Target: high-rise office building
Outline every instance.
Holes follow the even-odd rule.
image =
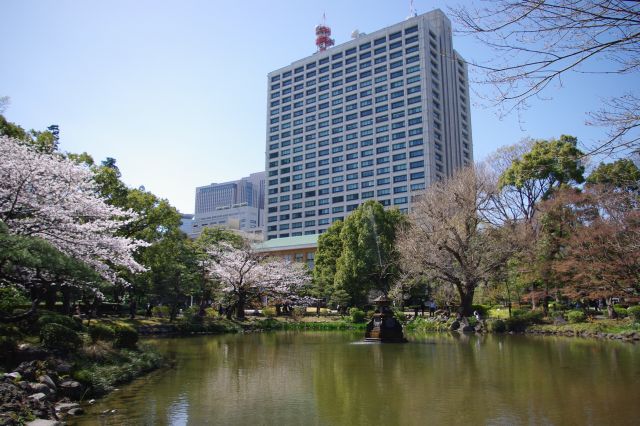
[[[405,212],[411,210],[412,198],[435,180],[444,178],[473,160],[467,68],[464,59],[453,49],[451,23],[441,10],[434,10],[366,35],[355,33],[351,41],[326,49],[332,43],[319,43],[319,52],[268,74],[268,97],[266,163],[266,231],[267,239],[321,233],[334,221],[342,219],[364,201],[374,198],[387,207],[396,207]],[[326,37],[331,31],[320,25],[319,37]]]
[[[264,219],[265,176],[265,172],[259,172],[235,181],[213,184],[196,188],[195,212],[192,227],[192,236],[197,236],[206,226],[222,226],[247,232],[262,228]]]

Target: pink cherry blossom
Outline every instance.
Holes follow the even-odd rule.
[[[278,259],[271,259],[260,253],[255,252],[249,245],[239,249],[227,243],[221,243],[218,247],[212,248],[209,252],[211,259],[208,266],[208,272],[214,278],[220,281],[223,287],[223,291],[234,295],[243,297],[251,293],[265,295],[287,296],[295,293],[310,281],[310,276],[305,265],[298,263],[293,263]]]
[[[134,272],[144,271],[143,267],[135,261],[132,255],[134,251],[147,243],[127,238],[116,236],[116,231],[136,217],[134,213],[109,205],[99,196],[91,170],[57,154],[40,153],[18,139],[0,136],[0,220],[6,224],[11,234],[39,237],[47,241],[66,255],[84,262],[95,269],[106,279],[115,282],[116,278],[114,267],[121,267]]]

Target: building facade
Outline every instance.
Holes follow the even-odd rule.
[[[317,53],[268,74],[268,98],[266,156],[266,237],[270,239],[322,233],[334,221],[342,219],[364,201],[374,198],[387,207],[396,207],[405,212],[410,210],[413,197],[434,181],[449,176],[457,169],[473,162],[467,68],[464,59],[453,49],[451,23],[441,10],[434,10]]]
[[[253,249],[257,252],[265,255],[269,257],[273,257],[280,258],[289,262],[294,262],[305,263],[310,270],[314,269],[315,256],[318,244],[318,235],[308,235],[284,238],[279,238],[254,244]]]
[[[192,226],[192,236],[198,236],[203,228],[210,226],[219,226],[246,232],[259,232],[263,229],[264,213],[265,172],[259,172],[236,181],[217,183],[196,188],[195,211]]]

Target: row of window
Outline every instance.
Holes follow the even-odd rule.
[[[409,175],[403,174],[390,177],[385,177],[357,182],[350,183],[346,185],[339,185],[331,187],[331,193],[335,194],[347,191],[354,191],[363,188],[367,188],[377,186],[379,187],[389,185],[392,183],[399,183],[406,182],[408,179],[415,180],[424,178],[424,172],[416,172]],[[330,181],[328,178],[317,181],[309,181],[305,182],[304,188],[313,188],[317,186],[322,186],[344,182],[344,176],[334,176]],[[329,194],[329,188],[318,190],[318,195]],[[291,190],[287,187],[280,187],[280,193],[285,193]],[[288,196],[284,195],[280,197],[280,202],[289,200]],[[384,171],[375,176],[384,176],[390,172]],[[374,176],[372,171],[367,176]],[[357,173],[352,175],[357,179]],[[274,197],[273,199],[275,203],[278,199]],[[302,187],[294,189],[299,191]]]
[[[302,183],[277,187],[272,187],[268,189],[268,195],[285,194],[294,191],[301,191],[306,188],[305,192],[294,193],[291,197],[292,200],[302,199],[304,194],[304,198],[311,198],[331,194],[338,194],[347,191],[358,190],[358,184],[354,183],[346,185],[338,185],[330,187],[308,190],[313,188],[330,184],[328,178],[326,182],[322,182],[314,180],[305,182],[304,186]],[[375,176],[383,176],[391,173],[391,167],[382,167],[375,170]],[[410,180],[417,180],[424,179],[424,171],[418,171],[409,174]],[[409,162],[409,170],[417,169],[424,166],[424,161]],[[374,187],[374,180],[368,180],[360,183],[362,188]],[[394,183],[402,182],[407,180],[407,175],[393,176]],[[369,170],[361,173],[361,178],[374,177],[374,170]],[[391,182],[391,178],[378,178],[379,185],[385,185]],[[289,201],[289,195],[280,195],[280,202]],[[277,197],[270,197],[268,204],[270,205],[277,202]],[[340,183],[345,180],[337,180],[331,183]],[[403,168],[406,171],[406,163]]]
[[[351,141],[359,138],[372,137],[368,139],[361,139],[360,146],[365,147],[373,144],[374,140],[374,131],[375,129],[375,143],[380,144],[416,136],[423,135],[423,127],[416,127],[403,130],[404,126],[404,121],[401,126],[391,127],[385,125],[363,130],[359,132],[348,133],[344,136],[335,136],[330,140],[333,145]],[[318,142],[318,150],[315,152],[315,136],[304,140],[311,141],[304,145],[307,151],[313,151],[304,153],[304,159],[310,159],[330,154],[329,148],[323,148],[329,146],[329,138]],[[271,143],[270,147],[274,146],[268,156],[270,160],[276,159],[279,157],[286,157],[292,154],[301,154],[296,157],[302,157],[303,145],[301,144],[290,149],[290,144],[286,143],[282,149],[278,151],[275,143]],[[331,147],[331,153],[333,154],[345,151],[357,148],[357,141],[348,143],[346,146],[341,145]],[[332,132],[332,134],[338,134],[344,131],[340,127],[341,131]],[[294,161],[302,160],[302,158],[294,158]]]
[[[346,148],[347,152],[358,148],[364,148],[373,144],[373,139],[366,139],[359,142],[355,142],[344,145],[334,146],[331,150],[331,154],[341,153]],[[274,168],[278,166],[278,161],[270,162],[269,178],[279,174],[284,175],[289,173],[303,170],[303,164],[283,167],[280,170]],[[407,149],[407,142],[403,141],[387,145],[378,146],[375,150],[376,155],[403,150]],[[371,156],[375,153],[373,147],[355,152],[348,153],[345,158],[348,160]],[[312,159],[318,156],[324,156],[329,155],[329,149],[327,148],[305,154]],[[409,148],[423,145],[423,139],[413,139],[408,142]],[[393,161],[406,159],[406,152],[394,154]],[[410,158],[424,155],[417,151],[409,151],[409,158]],[[309,169],[315,168],[315,162],[306,163],[304,168]],[[343,166],[334,166],[332,172],[337,173],[343,170]],[[319,170],[319,175],[329,174],[329,168]],[[306,144],[306,149],[315,149],[315,143]],[[305,176],[307,178],[315,176],[315,171],[308,172]],[[296,153],[299,147],[301,152],[302,145],[295,148],[293,152]],[[438,149],[442,148],[440,144],[436,143]],[[328,162],[323,163],[319,163],[319,165],[328,164]],[[285,150],[285,154],[290,154]],[[355,166],[350,167],[355,168]]]
[[[385,82],[389,80],[389,76],[383,75],[373,79],[363,80],[356,84],[348,85],[348,83],[358,80],[354,77],[352,80],[347,79],[347,86],[342,89],[342,80],[335,82],[338,87],[326,93],[321,93],[317,96],[319,100],[324,100],[329,98],[329,96],[335,97],[340,96],[346,93],[355,91],[358,89],[365,89],[360,92],[360,97],[364,97],[374,93],[378,94],[391,89],[402,87],[405,80],[400,79],[391,81],[388,87]],[[291,112],[293,108],[302,108],[293,112],[293,117],[302,116],[305,112],[301,101],[291,105],[285,105],[281,108],[277,107],[282,102],[278,100],[271,103],[277,108],[270,109],[272,124],[278,121],[278,114],[283,113],[281,120],[283,121],[291,119]],[[407,86],[414,83],[420,82],[421,78],[419,75],[413,75],[406,79]],[[317,91],[311,89],[306,92],[309,96],[329,89],[328,84],[319,87]],[[356,99],[355,94],[351,94],[345,98],[346,102]],[[295,95],[293,99],[300,99],[305,95],[302,93]],[[395,78],[402,75],[401,70],[393,74]],[[371,89],[366,89],[375,84],[373,93]],[[288,100],[282,99],[283,103],[288,103]],[[420,91],[415,89],[411,89],[414,91]]]
[[[375,91],[371,89],[362,90],[358,93],[353,93],[343,97],[343,89],[336,89],[331,92],[331,98],[329,92],[317,96],[309,96],[304,100],[294,103],[294,108],[301,108],[307,105],[312,105],[317,104],[318,108],[312,112],[352,102],[354,103],[346,106],[346,111],[357,109],[358,105],[357,99],[360,99],[360,107],[365,107],[374,103],[377,104],[402,97],[420,93],[423,87],[419,84],[403,89],[404,80],[393,81],[390,86],[385,84],[375,87]],[[284,127],[286,120],[291,120],[291,114],[283,114],[282,118],[277,116],[270,119],[270,124],[278,124],[281,120]],[[294,118],[293,125],[302,124],[302,118],[295,119],[305,113],[296,111],[293,116]],[[407,84],[415,83],[420,81],[420,76],[415,76],[407,79]],[[346,88],[347,93],[356,90],[358,85],[354,84]],[[401,89],[387,93],[389,88],[394,89],[400,87]],[[271,133],[278,130],[272,128]],[[304,117],[308,121],[314,121]]]
[[[317,87],[319,91],[328,89],[330,79],[334,80],[341,77],[346,76],[345,83],[355,81],[358,77],[365,78],[370,76],[371,72],[365,71],[373,66],[373,73],[378,74],[420,61],[419,50],[419,46],[414,46],[402,51],[398,51],[389,55],[385,55],[350,65],[349,61],[345,62],[346,66],[342,68],[342,62],[334,64],[330,73],[328,66],[321,70],[320,74],[316,80],[316,71],[307,73],[307,80],[301,80],[295,84],[291,84],[291,80],[287,80],[281,87],[280,83],[271,85],[270,99],[276,99],[293,93],[295,100],[297,95],[302,94],[305,87],[307,88],[307,92],[312,91]],[[359,71],[364,71],[358,75],[352,75]]]
[[[284,214],[269,217],[267,222],[272,224],[277,222],[284,221],[298,220],[298,219],[339,214],[350,211],[358,207],[358,203],[346,205],[344,205],[315,210],[307,210],[303,212],[288,214]],[[377,200],[384,205],[390,205],[392,200],[394,205],[408,204],[409,200],[407,196],[402,196],[391,199]],[[362,193],[362,199],[373,198],[373,191]],[[385,192],[379,195],[390,195]],[[320,221],[328,220],[328,218],[324,219],[320,219]],[[285,223],[279,226],[289,225]],[[267,225],[270,228],[275,225]],[[322,221],[319,225],[325,224]],[[308,226],[316,226],[314,225],[305,225]],[[287,228],[280,228],[281,230]],[[315,219],[310,220],[315,221]]]
[[[318,128],[314,125],[309,126],[305,129],[301,127],[293,130],[287,130],[280,133],[269,135],[269,142],[272,143],[285,138],[294,137],[294,143],[300,143],[304,135],[304,141],[311,141],[317,138],[325,137],[342,133],[356,129],[358,125],[352,124],[345,126],[338,125],[346,119],[346,123],[353,122],[359,118],[363,119],[374,115],[383,114],[390,110],[393,112],[400,112],[395,110],[402,109],[406,106],[414,105],[421,102],[421,96],[408,99],[406,105],[404,100],[394,102],[389,105],[383,105],[363,110],[358,113],[354,113],[345,117],[335,117],[337,124],[331,126],[327,123]],[[409,108],[406,113],[413,115],[422,112],[421,106]],[[361,130],[361,137],[365,137],[373,134],[373,129]],[[357,132],[346,134],[346,140],[354,139],[358,137]],[[326,127],[326,130],[320,130],[317,134],[315,131]],[[338,115],[342,112],[342,108],[339,109]],[[381,122],[386,120],[382,119],[376,122]],[[295,136],[299,136],[297,142]],[[421,131],[416,132],[421,133]]]
[[[308,91],[309,96],[322,92],[328,91],[323,95],[322,99],[327,99],[329,96],[329,88],[334,89],[330,93],[338,93],[343,86],[346,93],[384,82],[389,80],[395,83],[393,80],[401,78],[405,75],[413,74],[420,71],[420,64],[409,67],[378,76],[373,79],[364,80],[371,76],[372,72],[368,71],[349,77],[345,79],[333,80],[331,84],[327,83],[319,86],[317,89],[313,88],[303,92],[298,93],[292,96],[290,95],[285,96],[281,99],[277,99],[280,95],[274,96],[270,102],[271,111],[271,115],[276,115],[278,112],[277,106],[283,105],[280,110],[283,112],[289,111],[293,108],[302,108],[307,104],[307,109],[312,107],[308,106],[316,102],[316,96],[308,98],[306,101],[313,99],[313,102],[304,102],[303,98]],[[387,69],[381,69],[375,72],[376,75],[383,72]],[[356,87],[355,82],[359,82]],[[350,96],[354,99],[356,97]]]
[[[353,193],[345,195],[335,195],[331,197],[309,200],[302,202],[296,202],[288,204],[273,205],[273,202],[268,209],[268,214],[287,212],[291,210],[299,210],[303,208],[308,208],[318,206],[330,205],[357,200],[361,198],[365,199],[373,197],[374,190],[368,190],[361,193]],[[378,197],[392,194],[401,194],[409,191],[420,191],[425,189],[425,182],[412,183],[410,186],[404,185],[392,188],[380,188],[375,191]],[[278,220],[288,220],[291,216],[287,213],[279,216],[269,216],[269,222],[274,222]],[[318,210],[319,215],[328,214],[329,210],[328,207]],[[290,218],[294,219],[302,217],[302,212],[295,213],[295,211]],[[406,181],[406,176],[402,176],[404,177]]]
[[[398,164],[393,164],[393,167],[387,166],[376,168],[377,175],[390,173],[392,169],[395,172],[403,171],[407,169],[406,154],[398,154],[391,156],[375,157],[375,164],[380,165],[389,164],[392,159],[393,163],[402,162]],[[346,164],[346,167],[339,165],[331,167],[331,171],[334,175],[333,178],[339,179],[334,174],[344,172],[357,170],[358,167],[365,168],[374,167],[374,159],[368,159]],[[280,177],[280,184],[302,180],[302,173],[290,176]],[[315,181],[308,180],[315,177],[315,171],[307,171],[305,175],[307,180],[306,187],[312,187],[316,185]],[[409,169],[414,169],[425,165],[423,160],[417,161],[409,161]],[[425,151],[419,150],[417,151],[411,151],[414,153],[408,158],[413,159],[422,157]],[[329,168],[318,169],[318,176],[325,176],[330,174]],[[362,170],[361,177],[373,176],[373,170]],[[269,186],[274,186],[278,184],[278,178],[273,178],[268,181]],[[305,167],[307,170],[315,168],[315,162],[309,162]],[[302,190],[302,184],[294,184],[294,190],[298,188]],[[320,179],[317,185],[325,185],[324,179]],[[347,180],[352,180],[356,178],[348,179],[353,173],[346,173]],[[321,166],[320,161],[317,166]],[[281,172],[285,174],[290,172]]]
[[[268,181],[269,186],[298,181],[306,178],[306,187],[315,186],[308,180],[316,177],[316,171],[312,170],[305,173],[296,173],[293,170],[293,175],[288,174],[292,172],[287,168],[283,168],[280,173],[283,177],[270,179]],[[421,157],[425,155],[423,150],[410,151],[408,158],[407,153],[398,153],[391,156],[381,156],[375,158],[375,164],[378,165],[389,163],[391,161],[395,162]],[[335,174],[344,172],[344,166],[335,166],[331,168],[333,183],[339,182],[344,180],[344,176]],[[360,161],[360,167],[364,168],[369,167],[374,165],[374,159]],[[319,176],[330,175],[330,168],[319,169],[317,175]],[[394,171],[399,171],[406,170],[406,164],[394,164]],[[357,173],[346,174],[347,180],[353,180],[357,178]],[[357,162],[349,164],[354,164],[347,168],[347,170],[353,170],[357,169]],[[328,180],[322,179],[318,181],[319,186],[328,183]],[[373,154],[373,150],[371,150],[361,157],[366,157]],[[370,171],[362,171],[363,175]],[[269,176],[277,176],[277,172]],[[313,168],[316,166],[311,166],[308,168]],[[437,158],[441,161],[441,157]],[[381,168],[377,170],[385,170]]]

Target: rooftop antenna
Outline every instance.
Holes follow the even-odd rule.
[[[417,12],[414,5],[414,1],[412,0],[410,0],[410,6],[409,4],[410,13],[408,18],[406,19],[409,19],[417,16]]]
[[[328,48],[334,45],[334,41],[331,37],[331,29],[326,24],[326,18],[325,13],[323,13],[322,24],[320,24],[315,27],[316,39],[315,43],[317,47],[319,52],[325,51]]]

